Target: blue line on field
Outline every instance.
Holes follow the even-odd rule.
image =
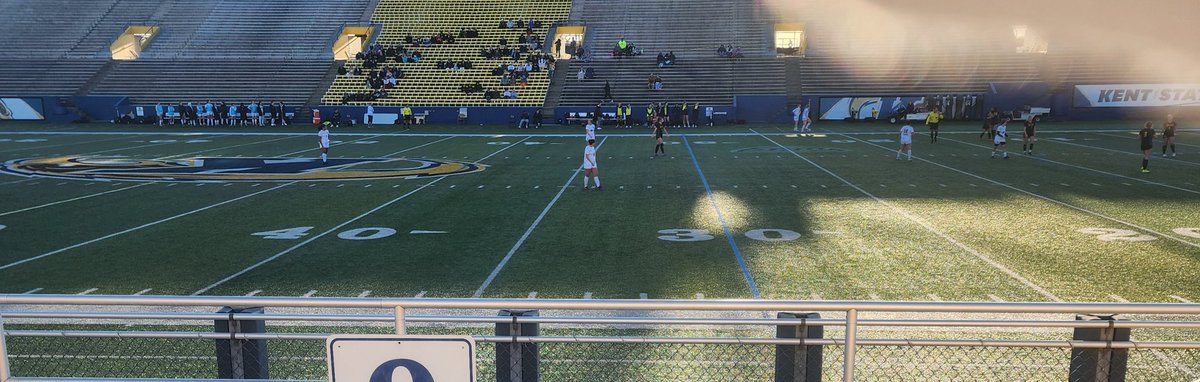
[[[729,226],[717,202],[709,184],[700,166],[686,135],[682,135],[683,140],[708,196],[712,205],[723,228],[724,233],[734,253],[736,259],[745,279],[750,287],[753,298],[757,299],[761,298],[758,286],[750,272],[743,256],[736,242]]]

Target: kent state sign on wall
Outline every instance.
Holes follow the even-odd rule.
[[[473,338],[462,336],[382,336],[360,335],[336,335],[327,340],[327,358],[330,382],[472,382],[476,381],[475,358],[475,344]]]
[[[1143,107],[1175,107],[1200,106],[1200,84],[1118,84],[1114,85],[1075,85],[1075,107],[1118,108]]]

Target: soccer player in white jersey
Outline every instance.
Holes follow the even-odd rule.
[[[901,146],[897,153],[896,159],[900,160],[902,154],[907,154],[907,158],[910,162],[912,159],[912,138],[915,130],[911,125],[905,124],[900,130],[900,144]]]
[[[804,104],[803,109],[800,116],[801,120],[801,133],[811,133],[810,127],[812,123],[810,116],[810,108],[808,104]]]
[[[585,139],[590,141],[596,139],[595,130],[596,130],[595,119],[589,119],[587,124],[585,127]]]
[[[994,148],[990,158],[995,158],[998,154],[1002,154],[1003,159],[1007,159],[1009,158],[1007,150],[1007,128],[1006,123],[1010,120],[1004,117],[995,128],[995,135],[993,139]]]
[[[320,156],[323,164],[327,163],[327,156],[330,145],[330,134],[328,129],[329,123],[327,122],[320,125],[319,130],[317,134],[319,139],[319,149],[321,153]]]
[[[601,182],[598,176],[598,168],[596,158],[596,154],[595,139],[588,139],[584,152],[584,159],[583,166],[585,173],[583,179],[584,185],[583,189],[588,190],[588,176],[593,176],[596,190],[602,190]]]
[[[802,105],[797,105],[797,107],[792,110],[794,125],[793,132],[799,132],[799,126],[801,119]]]

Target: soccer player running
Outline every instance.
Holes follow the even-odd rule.
[[[321,153],[320,156],[323,164],[327,164],[327,155],[329,150],[330,144],[330,135],[328,128],[330,123],[327,121],[319,126],[319,130],[317,134],[319,139],[319,149]]]
[[[912,138],[915,130],[911,125],[905,124],[900,130],[900,148],[897,153],[896,160],[901,160],[901,155],[906,153],[909,161],[912,161]]]
[[[584,152],[584,159],[583,166],[585,173],[583,180],[584,185],[583,189],[588,190],[588,176],[594,177],[595,187],[596,190],[602,190],[601,182],[598,176],[598,168],[596,160],[596,154],[595,139],[588,139]]]
[[[990,158],[995,158],[998,154],[1002,154],[1003,159],[1009,159],[1007,148],[1007,127],[1006,125],[1009,119],[1003,118],[999,120],[999,124],[995,126],[995,130],[993,139],[994,147]]]
[[[665,126],[663,126],[661,122],[657,122],[659,123],[655,123],[653,135],[655,139],[656,143],[654,154],[651,158],[652,159],[658,156],[660,152],[665,156],[664,136],[669,135]]]
[[[1153,122],[1145,122],[1143,129],[1139,130],[1140,145],[1143,155],[1141,173],[1150,173],[1148,167],[1149,163],[1149,159],[1152,155],[1151,153],[1156,132],[1153,128]]]
[[[929,112],[926,120],[926,124],[928,125],[930,132],[931,143],[936,143],[938,139],[939,125],[941,120],[943,116],[939,109],[935,108]]]
[[[1174,158],[1177,154],[1174,139],[1176,127],[1176,123],[1172,114],[1168,114],[1166,121],[1164,124],[1162,151],[1162,156],[1166,157],[1167,149],[1169,145]]]
[[[1033,116],[1030,116],[1024,123],[1023,149],[1023,153],[1027,155],[1033,155],[1033,149],[1036,142],[1036,123]]]

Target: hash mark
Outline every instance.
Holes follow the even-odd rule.
[[[878,294],[874,293],[869,293],[868,297],[872,300],[878,301],[882,299],[881,298]]]
[[[648,298],[648,294],[646,293],[639,293],[639,298],[643,300],[649,299]]]
[[[1121,296],[1110,294],[1108,297],[1113,300],[1119,302],[1124,303],[1128,303],[1129,301]]]
[[[1096,183],[1089,183],[1092,185],[1097,187],[1101,187],[1101,185]]]
[[[695,298],[695,299],[699,300],[703,300],[705,296],[704,295],[703,293],[696,293]]]
[[[585,292],[583,299],[592,299],[593,292]]]
[[[262,290],[255,290],[250,292],[245,295],[246,296],[248,297],[257,295],[263,292]]]
[[[362,291],[357,297],[362,298],[368,297],[371,293],[373,291],[367,290]]]
[[[812,293],[811,295],[811,299],[814,300],[821,300],[823,299],[821,295],[817,293]]]
[[[989,294],[987,295],[992,301],[997,302],[1005,302],[1005,300],[993,294]]]
[[[1168,297],[1179,301],[1183,303],[1192,304],[1193,302],[1185,298],[1175,295],[1169,295]]]
[[[536,291],[532,291],[534,292],[530,292],[528,296],[528,299],[536,299],[537,293]]]
[[[142,290],[134,294],[136,296],[143,295],[153,290],[152,288],[148,288],[143,290]]]
[[[1122,182],[1123,185],[1128,186],[1132,186],[1132,184]]]
[[[317,293],[317,290],[310,290],[302,296],[306,298],[311,297]]]
[[[35,288],[28,291],[21,293],[24,294],[33,294],[38,292],[44,289],[45,288]]]
[[[935,294],[928,294],[928,297],[933,301],[943,301],[943,299],[939,296]]]
[[[426,294],[428,292],[424,291],[421,291],[415,295],[414,298],[423,298]]]
[[[1038,187],[1039,185],[1035,183],[1029,183],[1031,186]]]
[[[79,293],[76,294],[79,295],[85,295],[90,294],[98,290],[98,288],[91,288]]]
[[[1065,187],[1069,187],[1069,184],[1063,183],[1058,183],[1061,185]]]

